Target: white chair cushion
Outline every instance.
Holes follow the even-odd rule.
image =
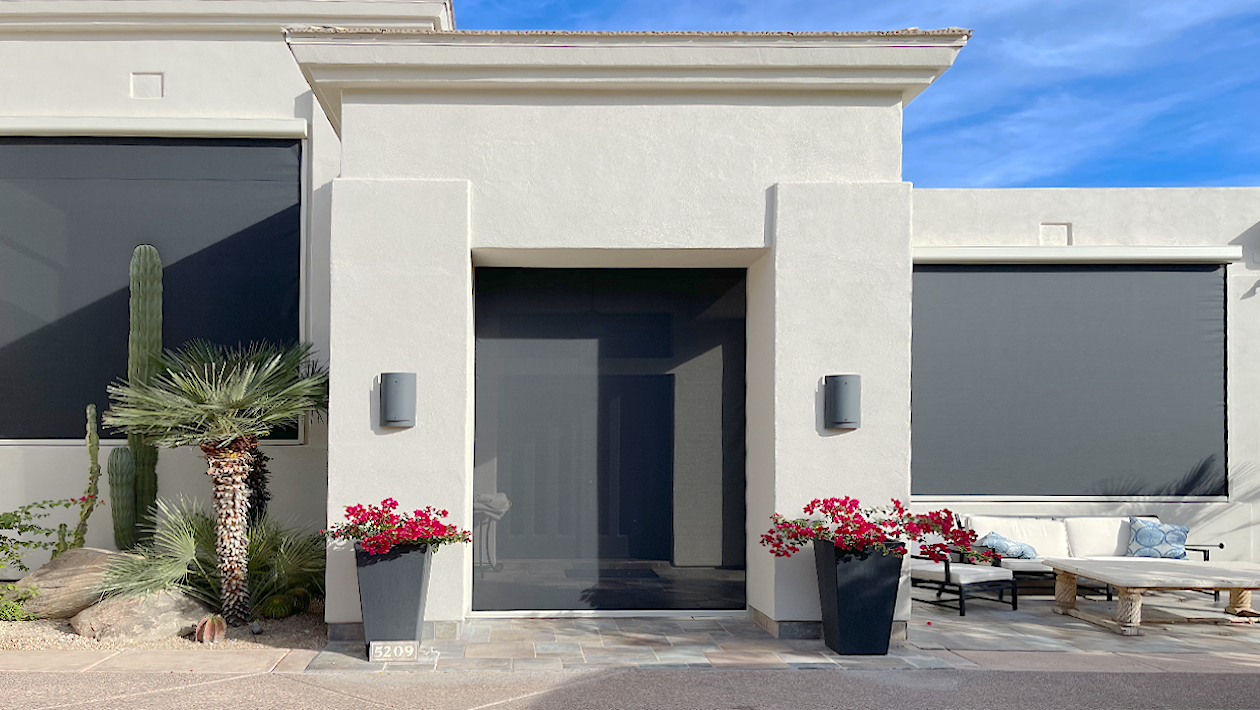
[[[1129,548],[1131,535],[1129,517],[1067,517],[1063,519],[1066,529],[1071,557],[1081,557],[1125,556]]]
[[[925,560],[912,560],[910,573],[913,578],[942,582],[946,581],[957,584],[969,584],[980,582],[1011,579],[1013,575],[1010,570],[989,565],[955,564],[950,564],[950,579],[945,579],[945,563]]]
[[[993,516],[973,515],[963,521],[968,527],[980,536],[995,532],[1011,540],[1031,545],[1041,557],[1070,557],[1066,528],[1062,520],[1053,519],[1011,516]]]
[[[1001,564],[1003,568],[1016,572],[1053,572],[1052,568],[1042,563],[1042,558],[1033,559],[1003,558]]]

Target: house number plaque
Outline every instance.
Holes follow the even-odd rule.
[[[422,654],[417,641],[411,640],[407,641],[371,641],[369,648],[369,662],[414,662],[420,660],[422,656],[427,656],[427,654]]]

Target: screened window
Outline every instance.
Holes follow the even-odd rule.
[[[1225,347],[1224,267],[1212,265],[1098,266],[920,266],[914,273],[913,362],[913,493],[920,495],[1095,496],[1217,496],[1226,494]]]
[[[135,246],[148,242],[159,250],[164,266],[164,345],[174,347],[196,337],[229,344],[261,340],[287,343],[299,338],[300,218],[300,143],[292,140],[221,140],[0,138],[0,439],[82,438],[85,405],[93,401],[101,410],[107,406],[106,384],[126,375],[129,259]]]

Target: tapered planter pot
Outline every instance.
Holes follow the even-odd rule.
[[[369,643],[376,641],[420,641],[433,553],[427,544],[393,546],[388,553],[378,555],[368,553],[357,542],[355,546],[358,582],[365,639]]]
[[[874,549],[868,554],[849,554],[824,541],[814,541],[814,548],[825,644],[841,655],[884,655],[888,652],[903,558],[896,555],[885,555]]]

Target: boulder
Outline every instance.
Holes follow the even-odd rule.
[[[194,632],[199,619],[212,612],[204,604],[180,592],[163,591],[145,596],[108,598],[84,610],[70,620],[71,627],[80,635],[100,640],[157,641]]]
[[[100,595],[97,589],[110,562],[121,553],[95,548],[76,548],[67,551],[18,581],[15,586],[19,588],[35,587],[38,594],[24,603],[24,609],[41,618],[59,619],[72,617],[99,600]]]

